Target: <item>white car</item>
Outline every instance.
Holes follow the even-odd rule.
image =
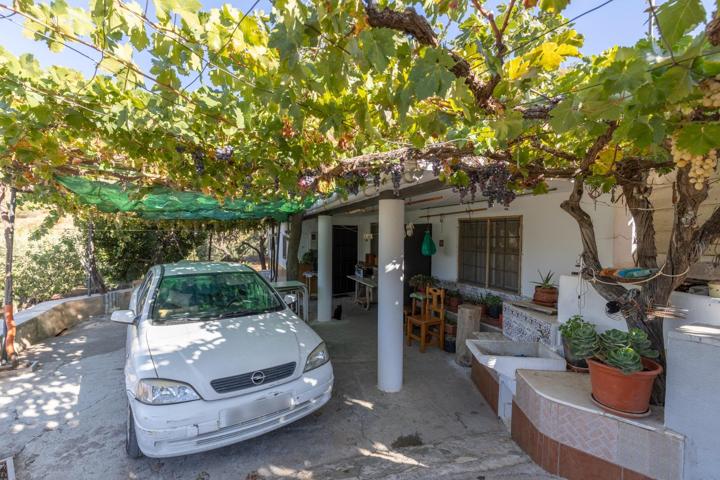
[[[321,338],[291,311],[275,290],[255,271],[239,264],[182,262],[151,267],[139,288],[133,292],[129,310],[114,311],[111,317],[113,321],[128,324],[126,346],[125,380],[128,399],[126,447],[129,456],[169,457],[205,451],[248,439],[273,430],[306,416],[324,405],[331,397],[334,378],[328,352]]]

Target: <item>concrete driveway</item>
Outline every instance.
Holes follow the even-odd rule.
[[[469,380],[469,372],[452,361],[452,356],[434,348],[421,355],[416,346],[405,349],[405,386],[399,394],[383,394],[376,389],[376,313],[366,313],[348,302],[344,304],[345,320],[314,326],[329,346],[336,376],[334,397],[322,410],[282,429],[245,442],[206,453],[169,459],[127,459],[124,449],[125,396],[122,376],[125,328],[102,318],[84,322],[65,334],[33,347],[25,356],[42,362],[37,372],[0,380],[0,458],[14,454],[18,479],[240,479],[285,478],[330,479],[371,478],[520,479],[552,478],[531,462],[514,443]]]

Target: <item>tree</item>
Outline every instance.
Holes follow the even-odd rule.
[[[706,199],[720,144],[717,19],[698,29],[708,19],[700,0],[669,0],[651,11],[658,27],[657,40],[642,39],[632,47],[613,48],[592,58],[581,55],[583,40],[560,13],[570,0],[510,0],[493,11],[481,0],[445,0],[425,2],[353,0],[345,2],[277,0],[270,16],[251,15],[228,6],[203,12],[198,4],[157,3],[154,19],[131,5],[111,3],[89,11],[60,3],[41,6],[29,0],[4,8],[26,19],[37,39],[56,49],[79,43],[102,54],[101,73],[89,80],[70,70],[53,67],[44,72],[32,59],[0,52],[0,97],[9,107],[0,109],[0,167],[14,172],[19,182],[52,189],[55,173],[112,177],[121,183],[164,184],[223,197],[271,198],[358,191],[363,185],[389,181],[398,186],[403,173],[430,164],[441,178],[465,194],[483,193],[490,202],[510,203],[518,191],[546,192],[546,178],[574,178],[574,189],[563,207],[578,223],[583,244],[584,276],[593,281],[601,270],[592,222],[579,205],[582,197],[608,191],[626,203],[636,222],[639,265],[659,268],[661,273],[630,295],[620,285],[593,284],[602,295],[626,304],[627,324],[647,330],[656,348],[663,351],[662,320],[647,318],[646,307],[666,303],[695,260],[720,236],[720,211],[716,209],[702,225],[697,210]],[[660,266],[654,239],[651,198],[653,175],[671,175],[676,193],[673,233],[667,256]],[[132,59],[141,52],[162,68],[143,73]],[[206,79],[198,88],[184,88],[180,79],[192,76]],[[654,399],[661,403],[663,390],[660,382]]]
[[[185,259],[197,248],[204,244],[208,234],[193,225],[179,225],[151,223],[136,219],[126,218],[122,220],[96,216],[94,220],[94,242],[97,253],[99,268],[107,279],[114,284],[126,284],[142,277],[152,265],[175,262]]]

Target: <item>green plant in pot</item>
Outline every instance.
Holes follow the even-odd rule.
[[[649,411],[649,403],[654,380],[662,371],[662,366],[651,359],[658,357],[658,352],[651,348],[651,343],[644,331],[634,328],[628,332],[612,329],[600,334],[596,332],[595,325],[584,322],[569,335],[569,344],[573,355],[586,359],[589,367],[593,399],[602,406],[615,413],[633,416],[642,415]]]
[[[563,349],[567,363],[574,369],[584,370],[587,371],[588,366],[585,358],[574,355],[570,347],[570,340],[582,325],[587,324],[580,315],[574,315],[564,323],[558,327],[561,334]]]
[[[558,290],[557,286],[553,281],[555,275],[551,270],[544,274],[538,269],[539,281],[533,283],[536,285],[533,298],[533,302],[540,305],[551,307],[557,306],[558,296]]]
[[[409,285],[415,289],[415,291],[419,292],[424,293],[425,289],[428,285],[433,286],[436,284],[435,280],[433,276],[422,274],[416,274],[408,280]]]
[[[458,312],[458,307],[462,301],[462,296],[458,290],[451,289],[446,292],[446,297],[447,301],[448,309],[453,312]]]
[[[310,249],[303,254],[301,258],[301,263],[306,265],[312,270],[317,270],[317,251]]]
[[[487,307],[487,312],[488,316],[494,319],[498,319],[502,313],[502,307],[503,303],[502,298],[496,295],[488,294],[485,298],[484,302]]]

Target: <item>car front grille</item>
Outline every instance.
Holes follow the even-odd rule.
[[[245,373],[213,380],[210,382],[212,386],[217,393],[226,393],[271,383],[288,377],[292,375],[296,366],[296,362],[291,362],[285,364]],[[261,372],[264,376],[263,382],[253,383],[253,375]]]

